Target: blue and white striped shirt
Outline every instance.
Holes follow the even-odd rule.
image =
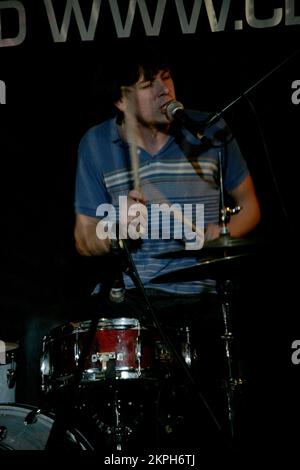
[[[222,119],[217,125],[211,126],[205,136],[215,145],[207,147],[185,130],[170,135],[166,143],[156,154],[152,155],[142,148],[138,148],[140,181],[148,210],[148,228],[151,224],[151,204],[160,204],[166,201],[170,204],[179,204],[181,208],[186,204],[192,204],[194,208],[198,204],[204,204],[204,225],[219,222],[219,202],[218,157],[220,146],[215,134],[226,126]],[[126,196],[133,187],[133,175],[128,144],[123,141],[119,134],[115,119],[110,119],[88,130],[80,142],[76,180],[75,209],[76,213],[96,217],[97,207],[104,203],[112,203],[118,210],[119,196]],[[172,258],[159,259],[155,255],[184,248],[184,242],[174,237],[174,232],[171,227],[170,239],[152,239],[150,227],[148,237],[142,240],[138,249],[132,252],[132,257],[144,286],[182,294],[192,294],[215,291],[215,281],[206,279],[188,282],[153,284],[150,280],[159,275],[196,264],[196,258],[189,257],[176,259]],[[244,180],[248,173],[248,169],[235,140],[230,138],[223,156],[223,177],[225,190],[233,190]],[[194,111],[188,111],[194,119],[204,120],[208,114]],[[132,280],[124,274],[126,288],[134,287]]]

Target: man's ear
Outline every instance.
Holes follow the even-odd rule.
[[[119,111],[124,112],[126,108],[126,105],[124,97],[123,97],[118,100],[114,102],[115,107],[119,110]]]

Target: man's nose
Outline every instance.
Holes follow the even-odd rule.
[[[167,94],[170,92],[170,88],[169,83],[161,79],[157,79],[157,88],[159,93],[162,94]]]

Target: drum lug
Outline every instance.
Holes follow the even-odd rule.
[[[16,370],[11,368],[7,370],[7,384],[9,389],[15,388],[14,387],[16,383]]]
[[[0,426],[0,442],[6,438],[7,432],[7,428],[4,426]]]
[[[6,371],[7,383],[9,389],[15,388],[14,387],[16,383],[16,366],[15,357],[14,353],[11,353],[11,367]]]
[[[192,349],[192,347],[190,335],[190,328],[187,326],[185,326],[184,331],[183,329],[185,336],[184,341],[182,344],[182,348],[181,350],[183,358],[188,367],[192,367],[193,360],[197,359],[197,355],[195,350]]]
[[[24,424],[27,425],[33,424],[37,422],[37,414],[38,416],[41,412],[40,408],[29,412],[24,419]]]

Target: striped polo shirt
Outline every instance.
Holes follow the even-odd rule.
[[[176,224],[171,212],[169,233],[162,224],[162,217],[152,210],[166,201],[169,205],[175,204],[180,213],[191,215],[195,224],[201,207],[204,211],[204,225],[219,222],[219,158],[222,151],[223,184],[226,191],[234,190],[248,175],[248,168],[236,143],[222,119],[216,125],[212,126],[205,132],[206,140],[199,141],[187,131],[173,128],[164,146],[156,154],[150,154],[142,148],[137,149],[139,161],[139,175],[148,213],[148,235],[136,244],[132,243],[132,257],[145,288],[153,288],[180,294],[215,293],[215,281],[208,279],[201,279],[190,282],[164,283],[158,284],[150,282],[156,276],[195,264],[197,260],[191,256],[180,258],[158,258],[159,254],[185,248],[184,230],[182,226],[182,239],[179,239],[181,225]],[[75,197],[75,213],[96,217],[99,206],[106,203],[113,204],[118,218],[119,197],[127,195],[134,185],[129,145],[120,138],[115,117],[88,130],[81,140],[79,147]],[[192,118],[204,121],[208,114],[195,111],[187,111]],[[134,284],[130,277],[124,274],[125,288],[133,288]],[[223,143],[226,135],[226,144]]]

